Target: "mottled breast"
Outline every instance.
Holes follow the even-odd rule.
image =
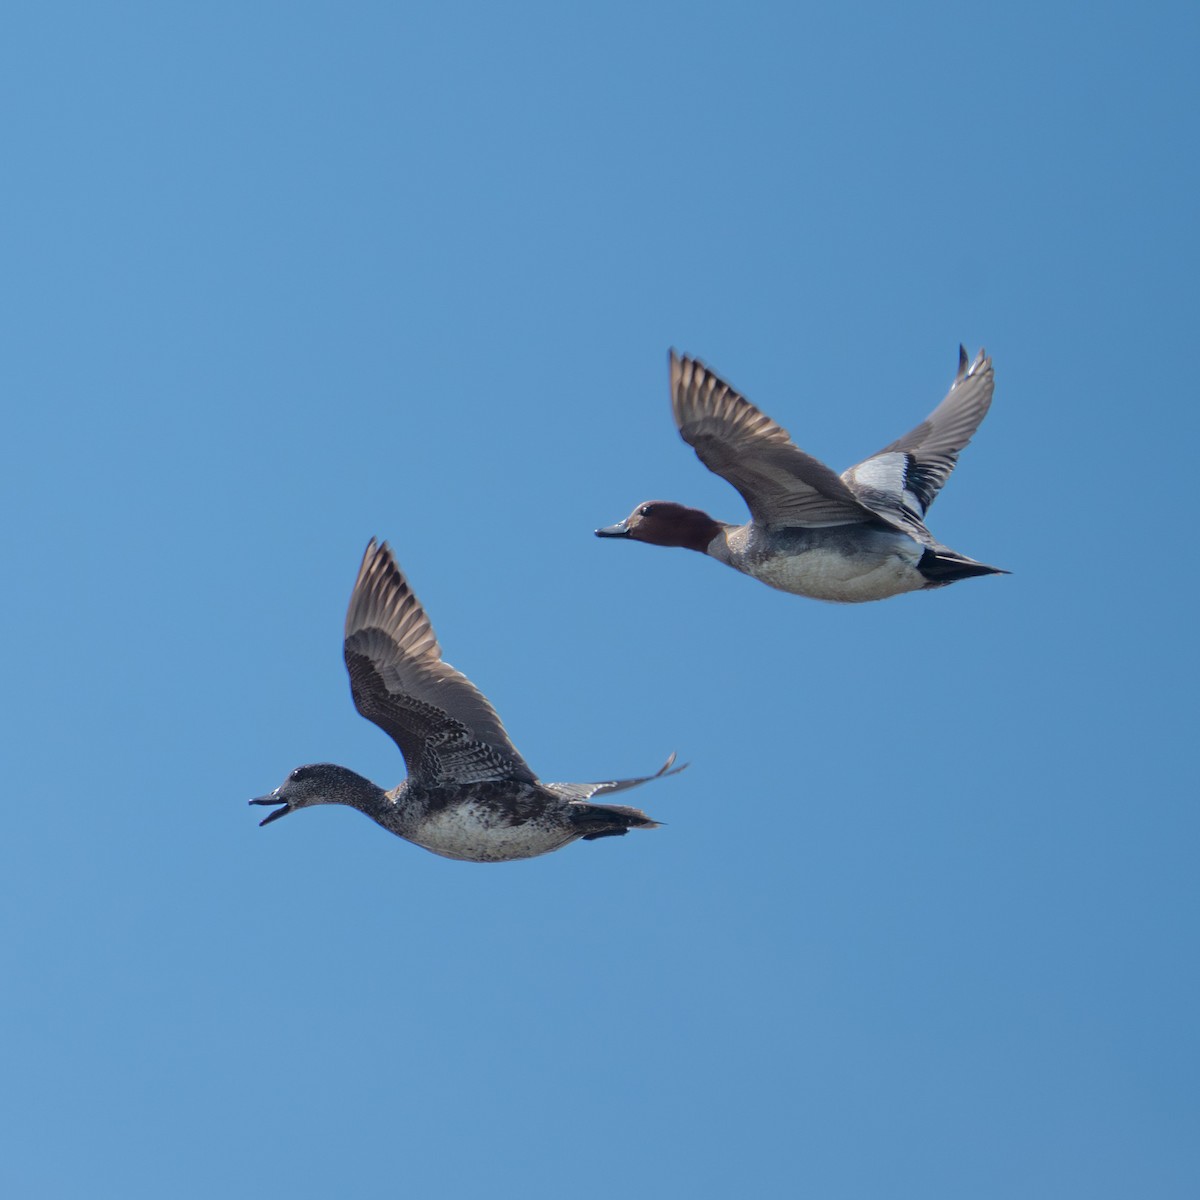
[[[413,819],[402,835],[431,852],[450,858],[478,862],[512,861],[545,854],[566,845],[578,836],[563,813],[552,807],[542,804],[539,811],[530,812],[527,802],[518,810],[493,800],[466,799],[454,804],[429,809]]]

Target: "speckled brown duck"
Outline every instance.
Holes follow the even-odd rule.
[[[336,802],[359,810],[391,832],[437,854],[466,861],[494,862],[528,858],[554,851],[574,841],[620,836],[632,828],[651,829],[658,824],[638,808],[591,801],[679,771],[672,754],[656,775],[597,783],[542,783],[514,747],[492,705],[467,678],[444,661],[431,624],[396,563],[388,545],[371,541],[365,552],[346,616],[344,653],[356,709],[394,738],[408,766],[408,778],[389,792],[345,767],[327,763],[299,766],[271,793],[249,801],[252,805],[279,805],[261,822],[262,826],[301,808]]]

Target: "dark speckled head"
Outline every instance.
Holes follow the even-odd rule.
[[[624,538],[664,546],[689,548],[704,553],[722,528],[721,524],[702,511],[673,502],[663,501],[649,501],[641,504],[624,520],[615,525],[595,530],[597,537]]]
[[[248,801],[252,805],[282,805],[259,822],[263,826],[300,808],[329,803],[345,804],[370,814],[383,795],[383,791],[370,781],[348,769],[331,763],[321,763],[301,766],[292,771],[281,785],[272,792]]]

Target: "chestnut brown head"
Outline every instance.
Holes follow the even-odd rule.
[[[596,537],[623,538],[657,545],[689,548],[703,553],[721,530],[721,525],[705,512],[668,501],[650,501],[638,505],[628,517],[617,524],[595,530]]]

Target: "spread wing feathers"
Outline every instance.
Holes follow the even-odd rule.
[[[542,786],[552,791],[569,803],[584,803],[595,797],[614,793],[638,786],[655,779],[678,773],[686,768],[686,763],[673,768],[676,757],[674,751],[659,770],[654,775],[614,781],[586,783],[543,783]],[[604,808],[616,811],[626,811],[620,806],[606,806]],[[640,810],[629,808],[628,813],[640,813]]]
[[[864,504],[910,532],[912,520],[922,527],[925,514],[955,466],[960,452],[969,442],[989,409],[994,389],[994,374],[991,362],[982,348],[970,366],[965,348],[960,346],[959,369],[954,383],[942,403],[918,426],[880,451],[845,471],[842,477]]]
[[[874,521],[876,515],[862,503],[853,490],[832,470],[794,445],[787,431],[751,404],[700,362],[672,352],[669,360],[673,414],[682,437],[694,450],[705,466],[731,483],[743,496],[756,522],[766,526],[822,527]]]
[[[466,677],[441,659],[441,650],[428,618],[397,565],[387,542],[379,546],[373,538],[366,550],[347,612],[344,649],[354,702],[361,715],[378,725],[396,741],[407,763],[410,778],[428,786],[494,780],[535,781],[536,777],[517,752],[491,704]]]

